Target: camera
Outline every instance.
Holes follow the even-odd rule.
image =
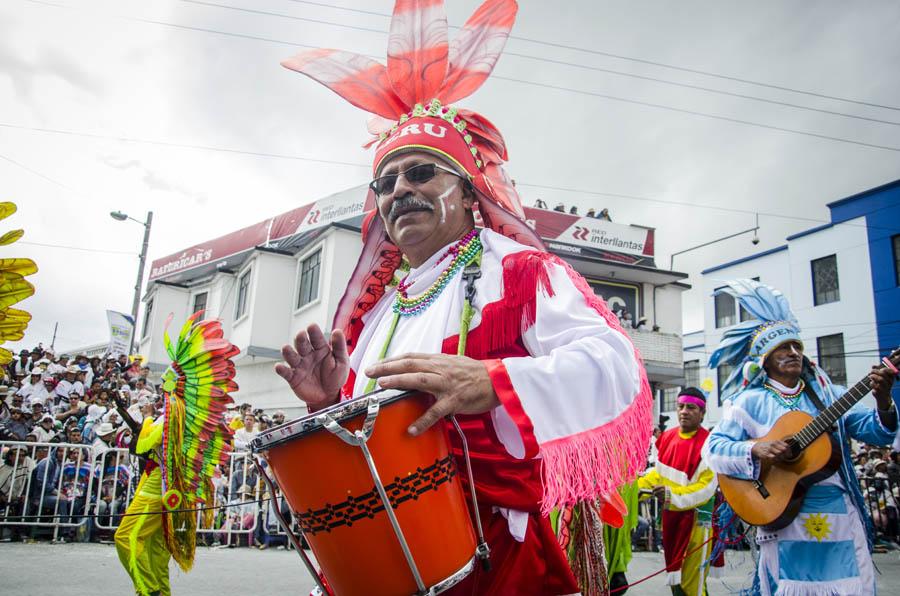
[[[756,236],[754,236],[751,241],[753,245],[758,245],[760,241],[758,237]]]

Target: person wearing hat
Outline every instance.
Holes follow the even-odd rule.
[[[14,406],[10,408],[10,417],[3,425],[4,433],[8,440],[21,441],[25,440],[30,431],[30,427],[25,421],[23,410],[19,407]]]
[[[67,368],[69,356],[65,354],[62,354],[54,361],[48,366],[47,370],[50,374],[63,376]]]
[[[73,366],[67,366],[64,371],[54,391],[57,403],[65,401],[68,402],[70,394],[72,393],[75,386],[76,379],[77,367]]]
[[[706,411],[706,395],[697,387],[687,387],[680,390],[677,401],[678,426],[662,433],[656,441],[657,463],[637,481],[639,490],[652,491],[662,505],[662,540],[668,576],[666,583],[672,588],[673,594],[706,594],[706,578],[711,566],[703,564],[709,557],[713,544],[708,540],[712,533],[712,517],[717,487],[716,476],[702,456],[702,448],[709,434],[701,425]],[[720,570],[724,560],[712,563]]]
[[[27,408],[34,403],[46,404],[49,398],[49,394],[42,380],[42,372],[38,367],[34,367],[30,373],[27,381],[15,393],[24,398],[24,402]]]
[[[12,379],[14,379],[18,376],[24,376],[28,374],[34,365],[34,361],[30,357],[30,352],[24,349],[20,351],[18,359],[14,360],[7,365],[8,376]]]
[[[525,219],[520,197],[503,167],[509,155],[501,132],[485,117],[455,104],[475,91],[489,77],[516,17],[516,2],[484,2],[451,44],[442,3],[395,3],[386,66],[351,52],[313,49],[286,60],[282,64],[323,84],[352,104],[378,116],[370,120],[374,152],[369,193],[376,207],[363,221],[363,249],[326,337],[317,323],[309,326],[281,349],[285,362],[275,368],[311,412],[381,388],[425,391],[436,398],[432,406],[407,429],[415,437],[434,425],[449,429],[456,464],[464,467],[461,443],[446,417],[460,413],[473,466],[479,471],[475,490],[491,555],[492,571],[478,566],[451,593],[524,593],[567,594],[581,591],[547,516],[553,508],[592,502],[603,495],[618,499],[617,489],[643,472],[652,426],[652,396],[641,359],[606,304],[568,264],[549,252]]]
[[[826,372],[805,356],[799,324],[782,292],[753,280],[734,280],[715,292],[735,297],[750,318],[730,328],[709,360],[710,369],[726,363],[735,369],[720,389],[720,395],[731,402],[710,436],[703,455],[717,474],[748,480],[758,479],[761,465],[792,458],[792,448],[786,441],[760,441],[787,412],[802,411],[814,417],[845,394],[845,388],[833,385]],[[781,530],[758,530],[756,540],[760,548],[755,585],[762,594],[816,595],[821,594],[875,594],[876,587],[872,556],[872,523],[854,471],[850,451],[850,438],[872,445],[890,445],[898,428],[897,412],[890,394],[895,375],[887,365],[873,368],[868,378],[876,404],[875,409],[856,404],[837,421],[835,436],[842,453],[839,471],[809,487],[798,515]]]
[[[108,422],[103,422],[96,425],[95,432],[96,437],[91,445],[93,452],[95,458],[101,456],[114,447],[115,434],[116,430],[114,426]]]
[[[36,437],[37,442],[49,442],[55,435],[54,424],[55,420],[53,416],[49,414],[43,414],[38,420],[37,424],[31,431]]]

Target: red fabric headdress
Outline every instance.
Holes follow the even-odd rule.
[[[368,130],[376,137],[365,146],[376,145],[373,173],[377,173],[382,163],[397,152],[414,149],[434,152],[468,175],[479,196],[478,209],[485,226],[529,246],[543,250],[541,239],[525,222],[521,202],[501,163],[508,159],[504,138],[492,123],[477,113],[448,105],[473,93],[488,78],[502,51],[518,10],[515,0],[486,0],[470,17],[455,39],[449,43],[443,0],[396,0],[389,34],[387,66],[362,55],[331,49],[308,50],[282,62],[283,66],[315,79],[354,105],[375,115],[369,122]],[[364,250],[336,312],[333,327],[345,329],[351,349],[362,326],[361,317],[381,298],[402,258],[399,249],[387,239],[381,219],[373,212],[368,215],[363,227]]]

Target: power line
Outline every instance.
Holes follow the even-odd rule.
[[[503,77],[494,75],[492,78],[545,88],[569,92],[654,108],[693,115],[772,130],[796,134],[873,148],[900,152],[900,148],[862,142],[844,138],[759,123],[670,106],[581,90],[512,78]],[[170,27],[185,30],[208,33],[275,43],[297,47],[314,48],[314,46],[274,39],[190,26],[180,25],[161,21],[117,15],[107,15],[120,19]],[[23,0],[31,3],[59,8],[77,10],[73,7],[40,0]],[[364,30],[371,31],[373,30],[362,28]]]
[[[123,255],[138,256],[137,253],[126,251],[119,251],[103,249],[94,249],[90,248],[64,245],[31,242],[27,241],[20,241],[16,244],[29,245],[50,248],[55,248],[88,252],[97,253],[118,254]]]
[[[0,158],[8,162],[13,164],[26,171],[68,191],[81,195],[80,193],[62,183],[39,172],[7,156],[0,154]]]
[[[231,148],[203,145],[127,137],[114,135],[108,135],[42,127],[34,127],[0,122],[0,127],[5,128],[89,138],[124,142],[145,144],[158,146],[184,148],[236,154],[242,154],[260,157],[305,161],[327,164],[366,168],[370,168],[370,165],[336,160],[320,159],[302,156],[274,153],[243,150]]]
[[[566,66],[671,85],[717,94],[756,101],[793,108],[896,126],[900,126],[900,122],[886,120],[807,106],[722,90],[643,75],[542,57],[528,54],[513,52],[506,50],[504,55],[517,57],[546,63]],[[201,0],[179,0],[185,3],[274,17],[326,25],[360,31],[377,33],[387,35],[389,31],[306,17],[214,3]]]
[[[718,120],[758,127],[771,130],[796,134],[879,149],[900,152],[900,147],[895,147],[863,142],[845,138],[760,123],[724,116],[661,104],[657,103],[631,99],[605,94],[566,87],[494,75],[492,78],[545,88],[607,99],[609,100],[623,102],[675,112],[688,114]]]
[[[900,111],[900,107],[892,106],[809,91],[757,81],[739,77],[665,63],[582,47],[518,36],[510,35],[509,39],[580,52],[644,64],[737,82],[794,93],[860,105]],[[339,6],[327,3],[304,0],[286,0],[291,2],[359,13],[390,18],[391,14],[377,12]],[[460,27],[450,27],[456,29]]]
[[[0,128],[6,128],[44,133],[104,140],[112,140],[125,142],[231,153],[270,158],[307,161],[364,168],[371,168],[368,164],[356,163],[333,160],[317,159],[278,153],[245,151],[237,149],[194,144],[180,143],[111,135],[105,135],[68,130],[42,127],[34,127],[0,122]],[[731,207],[691,203],[683,201],[669,200],[626,194],[604,192],[586,189],[570,188],[549,185],[533,184],[517,180],[517,186],[527,187],[573,193],[611,197],[687,207],[707,209],[744,214],[750,214],[822,224],[830,221],[807,217]],[[840,225],[862,227],[878,227],[844,222]],[[33,170],[25,168],[41,177],[52,181],[53,180]],[[895,228],[883,228],[891,230]]]

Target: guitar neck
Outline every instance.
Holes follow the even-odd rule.
[[[840,398],[826,408],[810,422],[799,432],[794,436],[800,450],[804,449],[822,434],[830,429],[836,421],[840,418],[872,390],[868,376],[858,382],[852,387]]]

